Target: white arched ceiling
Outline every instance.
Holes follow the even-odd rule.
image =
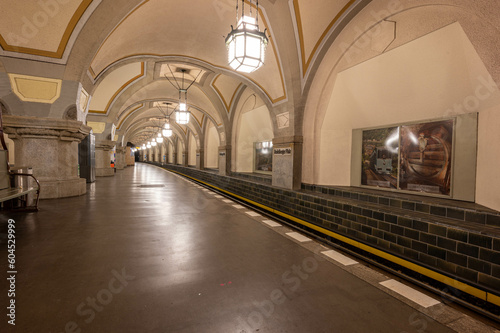
[[[124,58],[141,55],[160,56],[181,56],[194,61],[200,60],[218,68],[230,70],[227,61],[226,49],[223,38],[230,30],[230,25],[235,24],[234,3],[223,3],[224,10],[220,10],[220,5],[214,2],[202,0],[175,2],[167,2],[160,0],[145,1],[128,15],[113,31],[102,44],[92,61],[89,71],[94,78],[109,67]],[[258,71],[244,76],[257,84],[268,95],[270,100],[276,103],[286,99],[286,92],[282,69],[282,65],[279,60],[277,47],[272,38],[266,56],[265,71]],[[273,30],[265,18],[264,11],[260,10],[261,31],[267,28],[271,35]]]
[[[166,79],[155,81],[144,87],[130,97],[123,105],[121,109],[114,114],[110,115],[116,117],[120,120],[129,115],[128,106],[143,102],[145,100],[165,100],[178,101],[179,94],[177,89],[172,86]],[[213,118],[219,125],[223,122],[219,113],[215,108],[210,100],[204,93],[202,88],[197,85],[192,85],[188,91],[188,106],[190,107],[190,111],[202,110]],[[195,115],[201,124],[203,120],[198,111]],[[170,107],[170,111],[177,106],[177,102]]]
[[[217,93],[221,100],[224,106],[226,111],[229,113],[233,104],[234,100],[239,89],[243,85],[239,81],[229,76],[223,75],[217,75],[211,83],[213,88]]]
[[[120,93],[124,91],[127,87],[135,81],[143,77],[145,73],[144,63],[140,62],[132,63],[119,67],[111,72],[99,83],[94,92],[92,98],[89,109],[89,114],[107,114],[111,105]]]

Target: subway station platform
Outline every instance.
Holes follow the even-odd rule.
[[[42,201],[38,213],[2,213],[0,224],[1,271],[7,272],[7,220],[15,219],[16,263],[16,309],[15,326],[8,325],[4,312],[1,332],[59,332],[371,332],[498,332],[497,324],[445,300],[438,295],[431,294],[299,233],[287,226],[276,222],[220,194],[175,174],[151,165],[139,164],[89,186],[86,196]],[[1,308],[6,312],[8,287],[5,278],[0,288],[2,295]]]

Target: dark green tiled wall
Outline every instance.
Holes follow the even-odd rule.
[[[486,234],[477,230],[461,226],[458,221],[475,221],[479,223],[490,221],[492,225],[497,225],[497,216],[478,212],[468,212],[459,208],[439,207],[416,202],[341,190],[315,187],[307,185],[300,191],[280,189],[267,184],[234,177],[227,177],[190,168],[169,165],[164,168],[177,171],[225,190],[299,218],[340,234],[344,235],[403,258],[420,263],[466,282],[498,294],[500,289],[500,240],[498,233]]]

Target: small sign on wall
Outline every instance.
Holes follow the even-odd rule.
[[[274,155],[279,155],[284,156],[291,155],[292,153],[292,148],[290,147],[286,148],[274,148]]]

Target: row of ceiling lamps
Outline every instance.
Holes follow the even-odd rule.
[[[261,32],[258,25],[259,17],[259,2],[256,0],[255,8],[256,12],[255,17],[252,16],[253,0],[250,0],[250,11],[248,16],[245,10],[245,0],[242,0],[241,11],[240,16],[238,4],[239,0],[236,0],[236,30],[231,24],[231,30],[225,40],[228,53],[228,62],[231,68],[239,72],[250,73],[260,68],[264,63],[265,55],[265,51],[268,41],[265,30]],[[187,94],[188,90],[198,78],[202,71],[200,70],[197,77],[185,88],[185,76],[186,70],[182,68],[182,80],[180,85],[169,66],[174,81],[171,81],[165,74],[165,78],[179,91],[179,102],[177,108],[169,112],[170,103],[163,103],[168,106],[165,112],[159,104],[158,107],[165,117],[166,122],[162,133],[158,133],[158,137],[153,139],[142,146],[142,150],[163,142],[163,137],[169,137],[173,134],[170,128],[170,116],[174,111],[176,114],[176,122],[181,125],[188,125],[190,118],[190,113],[187,106]]]

